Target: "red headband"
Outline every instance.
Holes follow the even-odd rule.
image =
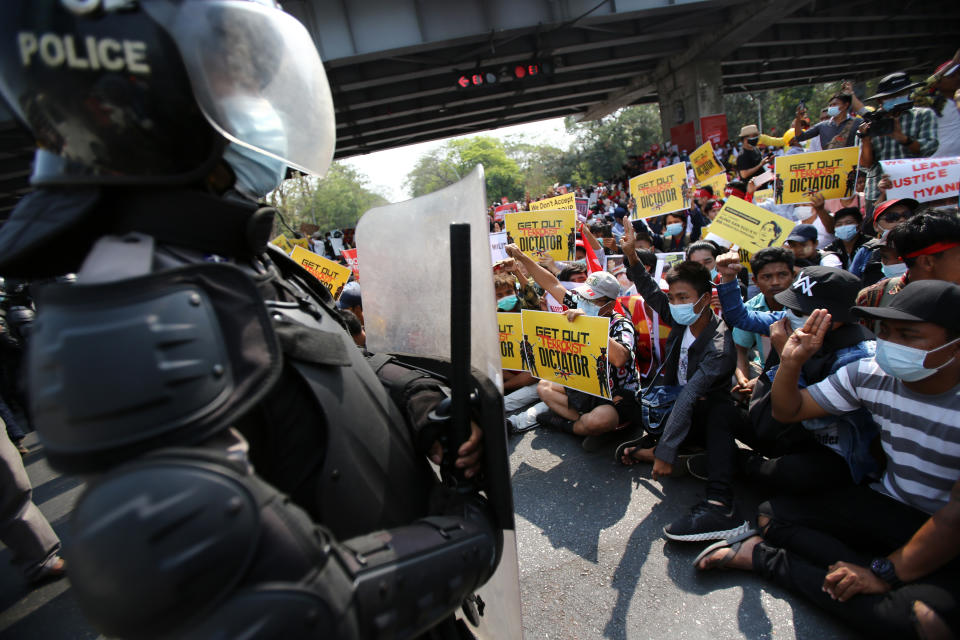
[[[939,242],[922,249],[910,253],[903,256],[905,258],[913,258],[924,255],[930,255],[938,253],[960,246],[960,242],[955,241],[953,242]]]

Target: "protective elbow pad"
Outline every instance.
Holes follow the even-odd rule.
[[[94,483],[79,500],[72,517],[73,533],[64,550],[75,596],[87,618],[105,635],[119,638],[318,637],[316,629],[306,637],[282,632],[302,623],[304,631],[317,625],[334,637],[351,637],[355,626],[348,599],[330,597],[345,580],[336,563],[328,563],[328,535],[313,526],[307,515],[270,486],[218,454],[203,450],[167,450],[117,469]],[[243,633],[236,633],[241,620],[250,625]]]

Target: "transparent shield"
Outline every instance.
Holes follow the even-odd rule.
[[[358,260],[363,270],[363,299],[367,346],[373,353],[402,353],[450,358],[450,257],[449,224],[456,222],[470,223],[471,297],[471,362],[475,375],[482,373],[502,392],[502,379],[490,250],[483,169],[479,166],[465,178],[450,187],[416,199],[372,209],[361,218],[356,229]],[[522,638],[518,563],[506,440],[501,404],[494,413],[502,429],[485,434],[488,472],[501,476],[498,482],[488,476],[488,499],[508,511],[500,519],[504,541],[496,572],[477,593],[486,605],[479,627],[469,627],[478,638],[511,640]]]
[[[207,119],[227,139],[274,158],[302,171],[323,176],[332,160],[335,140],[335,119],[332,100],[323,65],[311,36],[301,23],[287,13],[252,2],[235,0],[213,0],[205,2],[186,2],[176,5],[166,2],[144,2],[144,9],[173,37],[188,72],[196,101]]]
[[[485,205],[485,188],[482,167],[478,167],[459,182],[437,192],[403,202],[372,209],[361,218],[356,229],[358,257],[363,273],[364,320],[368,349],[375,353],[394,353],[450,357],[450,268],[449,225],[454,222],[470,223],[471,271],[471,366],[486,375],[502,390],[502,379],[488,231],[489,226]]]

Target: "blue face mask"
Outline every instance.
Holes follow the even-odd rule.
[[[894,98],[884,101],[882,105],[884,110],[890,111],[891,110],[898,105],[906,103],[910,101],[910,98],[907,96],[902,96]]]
[[[281,119],[266,101],[248,97],[237,97],[224,101],[223,105],[227,118],[237,132],[238,137],[257,147],[279,149],[286,147],[286,136]],[[279,186],[286,174],[286,163],[231,141],[224,152],[223,159],[232,169],[236,177],[234,188],[245,195],[257,199],[261,198]]]
[[[853,239],[857,233],[857,225],[851,224],[836,226],[833,234],[841,240],[846,241]]]
[[[828,106],[827,108],[827,112],[828,116],[833,117],[835,117],[840,114],[840,107],[838,106]]]
[[[805,316],[800,316],[796,314],[789,308],[785,308],[785,317],[787,318],[792,330],[795,331],[803,328],[806,323],[807,317]]]
[[[890,265],[882,264],[881,271],[886,278],[892,278],[902,276],[907,272],[908,268],[906,264],[902,262],[891,264]]]
[[[671,223],[666,225],[665,231],[664,235],[669,236],[673,236],[680,235],[683,230],[683,223]]]
[[[717,268],[715,267],[711,269],[710,274],[711,280],[715,280],[719,274]]]
[[[695,303],[676,304],[670,303],[669,305],[672,316],[675,322],[682,325],[689,326],[696,322],[702,313],[694,312],[694,308],[700,301],[705,296],[701,296]]]
[[[926,379],[951,363],[951,359],[936,368],[931,369],[923,366],[926,357],[930,354],[956,343],[960,338],[954,340],[933,350],[928,351],[902,345],[878,338],[876,342],[876,362],[884,372],[906,382],[914,382]]]
[[[577,308],[583,310],[587,316],[594,317],[598,317],[602,308],[603,307],[589,300],[581,298],[578,303]]]
[[[498,310],[503,311],[512,311],[515,307],[517,305],[518,299],[517,295],[512,295],[504,297],[498,300],[497,305]]]

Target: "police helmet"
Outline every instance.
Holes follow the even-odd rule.
[[[228,145],[261,155],[308,173],[323,175],[332,159],[335,131],[332,101],[323,66],[312,39],[303,25],[268,0],[3,0],[0,9],[0,94],[32,131],[39,145],[32,181],[35,185],[80,184],[183,184],[203,179],[223,156]]]

